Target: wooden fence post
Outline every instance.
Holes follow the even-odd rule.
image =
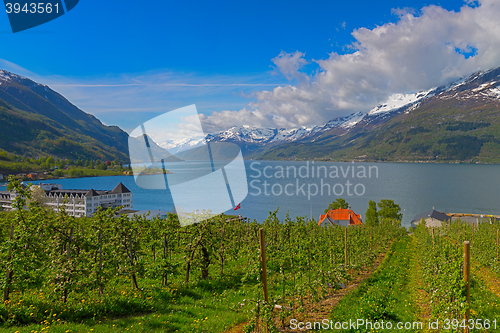
[[[72,227],[71,226],[70,233],[67,247],[66,260],[67,261],[69,261],[71,257],[70,248],[71,250],[71,245],[73,237],[74,228]],[[65,303],[67,302],[68,294],[68,290],[66,286],[63,293],[63,303]],[[68,281],[66,282],[69,282],[69,278]]]
[[[102,232],[100,232],[99,235],[99,295],[103,295],[103,286],[101,282],[102,266]]]
[[[466,299],[467,305],[469,308],[470,304],[470,242],[468,241],[464,241],[464,273],[464,277],[466,289]],[[468,323],[470,316],[470,309],[467,309],[467,310],[464,316],[465,322]],[[469,331],[468,325],[464,330],[464,332],[468,333]]]
[[[499,252],[499,248],[498,250],[499,244],[499,231],[497,228],[496,248],[497,246],[496,251],[497,249],[496,253],[496,257],[498,261],[499,254],[498,256]]]
[[[432,236],[433,250],[435,246],[435,239],[434,228],[433,226],[431,232],[432,230]]]
[[[10,295],[10,286],[12,279],[13,275],[13,271],[14,270],[10,269],[6,271],[6,285],[4,291],[4,297],[3,301],[5,302],[9,300],[10,298],[9,293]],[[14,225],[11,225],[10,236],[9,240],[10,238],[11,242],[13,240],[14,232]],[[8,261],[11,261],[12,252],[12,248],[10,245],[8,255]]]
[[[475,225],[473,222],[472,227],[471,243],[472,241],[473,243],[475,230]]]
[[[348,238],[347,233],[347,227],[348,229],[347,225],[345,228],[345,267],[347,271],[348,259],[348,249],[347,240],[348,242],[347,236]]]
[[[262,277],[263,287],[264,299],[267,304],[268,302],[268,291],[267,278],[266,259],[265,248],[264,229],[260,227],[259,231],[260,249],[261,257]]]

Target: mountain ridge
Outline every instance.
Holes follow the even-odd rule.
[[[125,163],[128,161],[128,147],[127,143],[128,134],[116,126],[106,126],[94,116],[84,112],[70,102],[64,97],[47,86],[37,83],[32,80],[4,70],[0,70],[0,129],[4,134],[0,139],[0,148],[6,151],[33,157],[48,156],[67,158],[117,159]]]
[[[500,68],[480,71],[442,86],[410,94],[395,94],[389,97],[388,101],[380,104],[368,111],[334,119],[320,126],[304,127],[291,129],[261,128],[246,126],[236,126],[216,134],[210,134],[205,137],[206,142],[233,142],[241,147],[246,159],[275,159],[355,160],[374,161],[438,161],[500,162],[500,125],[500,105]],[[465,155],[457,152],[461,149],[469,150]],[[487,127],[485,117],[491,120]],[[435,140],[427,138],[434,133]],[[394,135],[389,133],[395,131]]]

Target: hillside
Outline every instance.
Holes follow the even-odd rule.
[[[0,138],[0,148],[8,152],[34,157],[47,156],[74,159],[91,159],[112,160],[117,159],[125,164],[128,160],[127,133],[116,126],[107,126],[103,124],[95,117],[80,110],[61,95],[44,85],[39,84],[31,80],[0,69],[0,130],[2,134]]]

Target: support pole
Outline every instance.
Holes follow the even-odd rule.
[[[345,267],[347,271],[348,259],[348,248],[347,241],[348,243],[347,228],[348,228],[346,225],[345,230]]]
[[[264,233],[264,229],[260,227],[259,231],[260,249],[261,257],[262,277],[263,287],[264,299],[267,304],[268,302],[268,293],[267,274],[266,261],[265,246]]]
[[[433,249],[435,248],[435,241],[434,226],[432,229],[432,235]]]
[[[466,299],[467,305],[469,308],[470,304],[470,242],[468,241],[464,241],[464,274],[464,278],[466,289]],[[464,316],[464,319],[466,323],[468,323],[470,316],[470,309],[468,308]],[[464,331],[465,333],[469,333],[469,329],[467,325]]]

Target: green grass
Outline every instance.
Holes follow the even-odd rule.
[[[393,243],[385,258],[375,273],[364,282],[354,291],[345,296],[332,312],[331,319],[334,323],[360,319],[368,320],[374,323],[377,321],[392,322],[395,329],[397,322],[411,322],[416,321],[415,314],[415,306],[411,300],[411,291],[409,283],[410,279],[410,261],[412,254],[411,240],[407,235],[394,243]],[[361,329],[345,330],[347,332],[361,332],[370,331]]]
[[[234,306],[248,297],[250,289],[238,282],[242,276],[236,275],[222,278],[203,281],[187,285],[181,284],[173,284],[167,287],[161,286],[155,281],[142,281],[142,291],[135,291],[127,280],[105,291],[105,295],[99,296],[96,292],[91,295],[72,295],[67,304],[50,302],[45,294],[34,291],[20,295],[15,293],[10,306],[0,308],[0,315],[6,315],[5,311],[15,311],[17,316],[22,316],[26,320],[32,322],[36,318],[37,324],[29,324],[24,326],[4,324],[0,326],[0,332],[123,332],[127,331],[136,332],[223,332],[231,327],[248,319],[248,309],[244,307]]]
[[[488,319],[491,321],[497,318],[497,332],[500,331],[500,323],[499,312],[500,298],[489,290],[474,274],[471,274],[471,288],[470,292],[471,302],[471,318],[476,319]]]

